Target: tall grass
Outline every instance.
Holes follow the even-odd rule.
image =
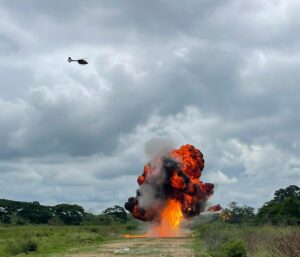
[[[0,225],[0,256],[3,257],[13,256],[20,253],[26,253],[26,256],[33,256],[37,257],[42,256],[49,256],[55,253],[62,253],[71,252],[88,251],[92,249],[106,241],[121,238],[122,234],[128,233],[128,231],[134,228],[134,224],[113,224],[108,226],[100,225],[60,226],[38,225],[40,226],[26,225]]]
[[[195,237],[195,251],[199,253],[198,244],[201,245],[202,251],[204,250],[209,256],[222,256],[220,252],[224,246],[230,241],[241,240],[244,242],[246,251],[248,257],[288,257],[300,256],[300,227],[292,227],[287,226],[283,227],[267,225],[263,226],[243,225],[230,224],[219,221],[206,224],[201,224],[197,225],[193,228]]]

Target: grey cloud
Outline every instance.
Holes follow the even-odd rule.
[[[1,144],[0,159],[1,179],[9,185],[15,183],[15,193],[11,192],[10,187],[1,187],[1,194],[7,198],[40,200],[45,202],[76,201],[76,197],[87,206],[99,209],[115,201],[121,202],[136,189],[135,177],[140,173],[147,158],[144,152],[144,143],[153,138],[171,139],[178,145],[191,142],[203,149],[206,160],[206,172],[211,175],[220,170],[230,178],[237,178],[238,183],[217,186],[216,199],[224,202],[235,199],[257,205],[270,196],[269,192],[294,181],[297,177],[298,158],[300,150],[298,102],[299,38],[298,34],[299,20],[297,13],[300,7],[295,1],[258,1],[244,2],[231,0],[225,1],[188,1],[184,3],[177,1],[153,1],[149,2],[133,1],[28,1],[1,1],[0,50],[0,140]],[[262,199],[256,202],[247,183],[251,180],[259,181],[257,190],[262,190]],[[68,55],[76,57],[88,57],[89,65],[82,67],[66,61]],[[273,170],[277,176],[274,185],[263,189]],[[262,154],[254,171],[249,169],[253,157]],[[275,153],[283,159],[278,163],[272,163],[270,156]],[[128,176],[130,188],[117,177]],[[267,169],[266,175],[260,178],[259,170]],[[111,194],[115,184],[118,188],[118,195]],[[109,188],[103,185],[100,181],[111,183]],[[92,189],[85,190],[90,183]]]

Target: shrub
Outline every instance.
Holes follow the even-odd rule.
[[[99,231],[100,230],[96,227],[92,227],[88,228],[89,231],[94,233],[98,233]]]
[[[137,225],[133,224],[134,225],[127,225],[126,228],[127,231],[136,230],[137,229]]]
[[[38,244],[35,241],[31,240],[26,240],[28,241],[24,241],[22,244],[22,252],[26,253],[31,252],[33,252],[37,251]]]
[[[223,256],[226,257],[245,257],[247,256],[245,246],[244,241],[240,240],[233,240],[223,245],[223,246],[221,251]]]
[[[5,251],[6,249],[7,254],[12,255],[17,255],[17,254],[33,252],[37,251],[38,245],[35,241],[31,240],[26,240],[21,242],[12,241],[8,241],[7,244]]]

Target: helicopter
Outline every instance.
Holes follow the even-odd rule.
[[[88,62],[84,59],[73,60],[71,57],[68,57],[68,62],[72,62],[75,61],[79,63],[77,64],[84,65],[88,64]]]

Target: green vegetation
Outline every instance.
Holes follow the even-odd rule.
[[[194,247],[196,256],[201,257],[207,256],[216,257],[245,256],[244,250],[246,250],[248,257],[268,257],[285,256],[284,253],[288,252],[295,252],[299,254],[300,250],[300,247],[298,243],[300,239],[300,228],[297,226],[277,226],[269,225],[259,226],[243,224],[244,225],[236,224],[231,224],[221,221],[215,221],[205,224],[198,224],[193,228],[193,232],[195,239]],[[234,253],[238,254],[238,251],[240,255],[231,255]],[[288,256],[300,256],[298,255],[285,255]],[[273,254],[271,253],[277,253],[277,255]]]
[[[246,252],[245,245],[244,241],[240,240],[232,240],[224,244],[221,250],[221,255],[225,256],[226,257],[246,257]]]
[[[109,216],[113,218],[116,218],[122,221],[126,221],[127,219],[127,214],[124,208],[116,205],[113,207],[111,207],[104,210],[103,214],[107,216]]]
[[[14,256],[20,253],[27,253],[26,256],[34,256],[38,257],[47,256],[51,256],[55,253],[74,253],[78,252],[91,251],[97,248],[103,243],[108,241],[121,239],[121,235],[128,233],[131,229],[137,229],[137,223],[131,219],[124,223],[114,220],[110,225],[91,225],[69,226],[31,225],[4,225],[0,226],[0,256],[3,257]]]
[[[127,214],[124,208],[116,205],[116,206],[108,208],[100,215],[95,215],[90,213],[86,213],[82,207],[78,205],[61,204],[54,206],[44,206],[37,202],[24,202],[0,199],[0,223],[9,224],[15,224],[19,225],[28,224],[69,225],[90,224],[107,225],[112,224],[116,220],[123,222],[127,222]]]
[[[234,224],[268,224],[270,223],[274,225],[300,225],[300,188],[294,185],[291,185],[285,189],[281,189],[277,190],[274,194],[274,198],[270,201],[266,202],[258,211],[256,216],[254,212],[254,208],[247,206],[238,206],[236,202],[229,203],[229,208],[225,209],[225,213],[224,215],[227,221],[228,222]]]
[[[18,242],[16,241],[8,241],[4,252],[8,255],[12,255],[12,256],[24,253],[28,254],[29,252],[33,252],[37,251],[38,243],[32,240],[23,240]]]
[[[105,241],[121,239],[121,235],[138,228],[138,223],[119,206],[108,208],[101,214],[97,215],[90,213],[86,213],[81,206],[75,205],[62,204],[54,206],[42,206],[37,202],[29,203],[6,200],[0,200],[0,216],[2,223],[0,227],[0,256],[5,257],[21,255],[41,257],[60,253],[89,251],[98,247]]]
[[[59,254],[83,252],[97,252],[103,243],[113,240],[122,239],[121,235],[138,230],[138,222],[125,212],[124,208],[117,206],[108,208],[98,215],[86,213],[81,206],[64,204],[53,206],[43,206],[36,202],[28,203],[5,200],[0,200],[0,250],[0,257],[22,256],[48,257]],[[222,215],[207,216],[207,219],[201,218],[192,226],[192,233],[194,240],[193,248],[196,257],[300,257],[300,189],[296,186],[290,186],[285,189],[280,189],[276,191],[272,200],[266,203],[255,213],[253,208],[248,206],[239,206],[236,202],[231,203]]]
[[[262,208],[259,209],[257,216],[257,221],[260,223],[271,223],[276,225],[281,224],[296,225],[300,225],[300,188],[296,186],[292,185],[284,189],[280,189],[276,191],[272,200],[264,204]]]
[[[45,206],[41,205],[36,201],[31,203],[27,202],[13,201],[4,199],[0,199],[0,215],[2,223],[9,224],[46,224],[50,221],[55,217],[65,224],[70,225],[77,225],[81,223],[83,219],[85,214],[84,209],[80,206],[76,205],[62,204],[51,207],[52,206]]]
[[[256,215],[253,208],[246,206],[238,206],[236,202],[231,203],[221,216],[215,216],[214,220],[199,223],[194,225],[193,232],[195,239],[194,249],[197,256],[202,257],[275,257],[295,257],[300,256],[300,188],[296,186],[290,186],[285,189],[280,189],[276,191],[272,200],[266,203],[259,209]]]
[[[229,216],[225,217],[225,219],[226,221],[233,224],[250,223],[254,223],[255,221],[255,217],[254,208],[245,205],[243,206],[237,206],[239,205],[235,202],[233,202],[229,204],[229,208],[225,209],[225,216],[226,214]]]

